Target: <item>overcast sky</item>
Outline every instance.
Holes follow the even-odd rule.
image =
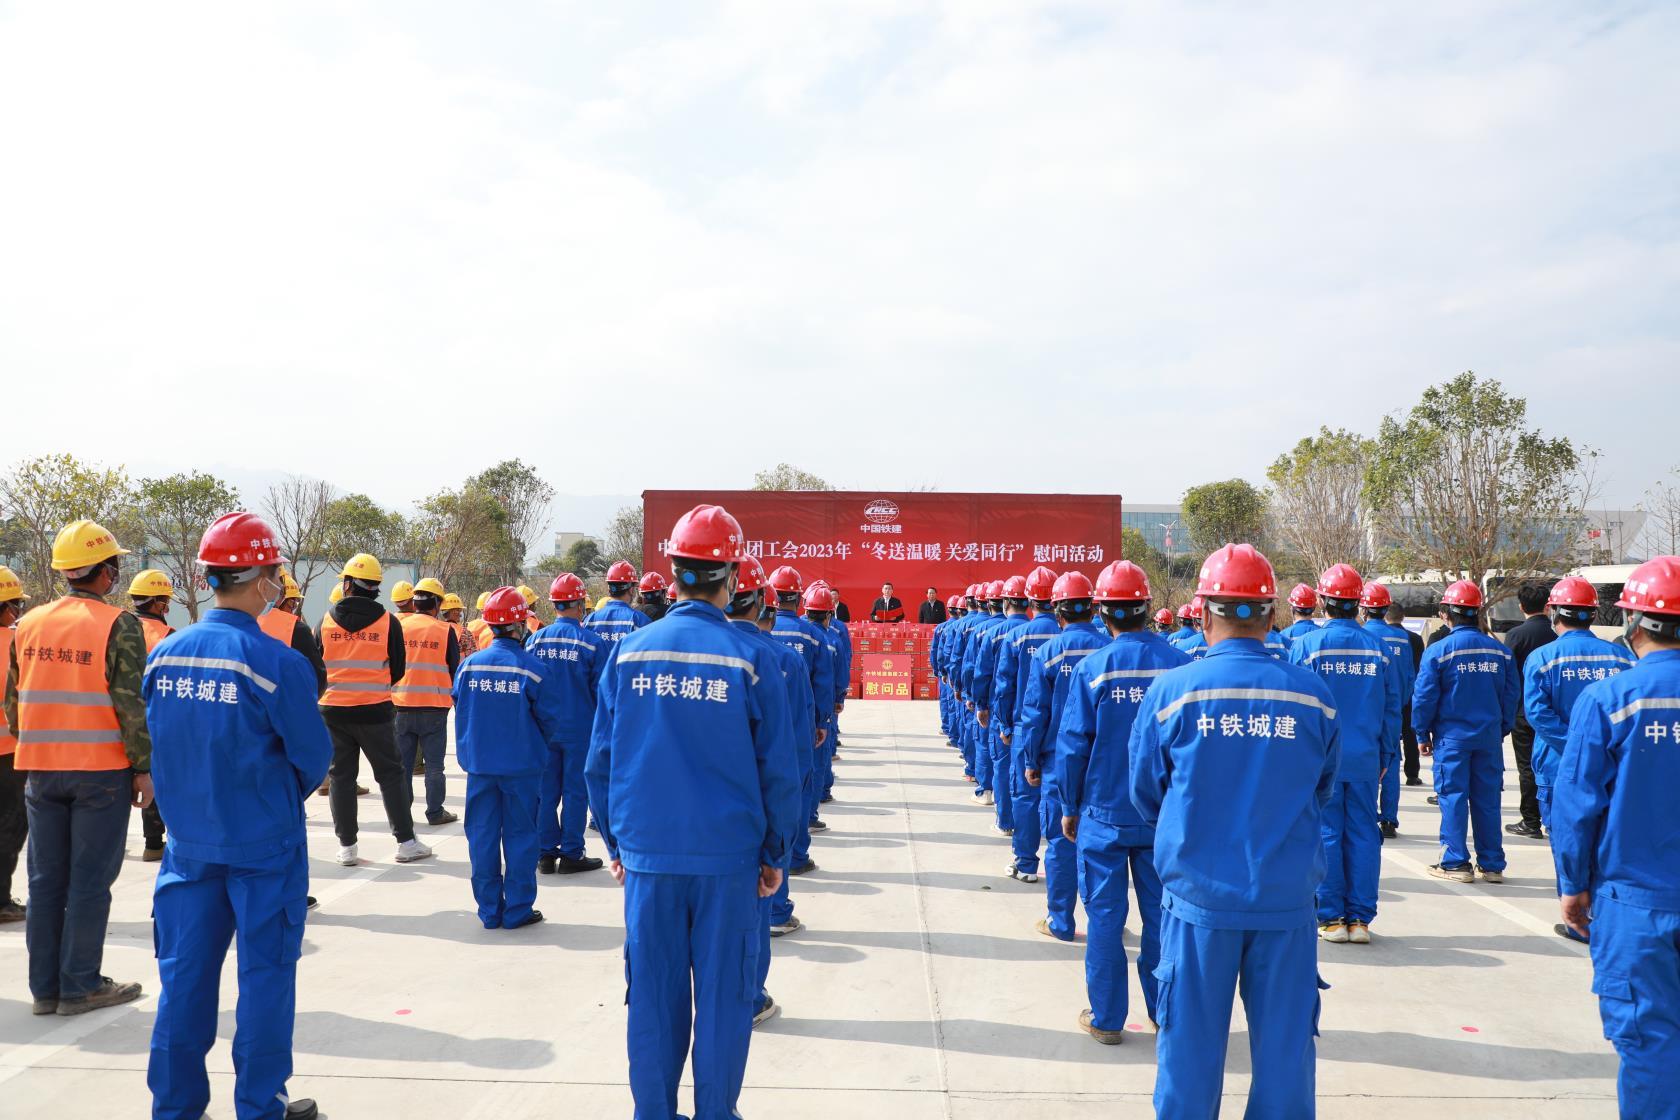
[[[1608,501],[1628,504],[1680,459],[1672,434],[1680,372],[1680,4],[1411,3],[1407,4],[884,2],[727,4],[345,3],[0,3],[0,367],[9,390],[4,460],[64,449],[151,474],[194,466],[247,474],[301,470],[403,504],[508,454],[523,457],[569,494],[746,485],[755,469],[786,459],[853,488],[1116,491],[1135,501],[1175,501],[1186,485],[1236,475],[1260,482],[1269,461],[1320,422],[1364,429],[1466,367],[1527,396],[1536,422],[1604,450]]]

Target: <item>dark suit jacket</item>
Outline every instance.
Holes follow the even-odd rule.
[[[850,619],[850,614],[849,609],[845,602],[842,600],[838,602],[835,614],[836,619],[843,623],[849,623]]]
[[[870,619],[874,622],[902,622],[904,618],[904,613],[901,600],[895,596],[888,600],[877,598],[872,605]]]
[[[930,602],[925,600],[919,605],[918,616],[918,623],[925,624],[936,624],[946,621],[947,615],[947,609],[944,603],[936,601]]]

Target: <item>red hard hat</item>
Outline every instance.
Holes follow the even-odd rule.
[[[640,578],[639,589],[641,593],[663,593],[669,588],[669,582],[663,575],[656,571],[648,571]]]
[[[1069,571],[1064,573],[1056,580],[1052,592],[1052,600],[1056,602],[1091,599],[1093,595],[1093,586],[1089,578],[1079,571]]]
[[[968,586],[965,595],[966,598],[982,598],[985,590],[985,585],[977,583]]]
[[[1004,582],[1002,594],[1004,598],[1013,599],[1023,599],[1028,597],[1026,577],[1017,575],[1010,577]]]
[[[803,581],[799,572],[791,566],[783,565],[769,574],[769,585],[779,594],[799,594],[803,589]]]
[[[1481,588],[1472,580],[1459,580],[1447,588],[1442,599],[1443,605],[1460,607],[1470,609],[1477,609],[1483,606],[1484,600]]]
[[[1338,563],[1325,570],[1319,577],[1317,589],[1319,594],[1329,598],[1349,600],[1358,600],[1363,592],[1364,582],[1358,571],[1347,563]]]
[[[1580,608],[1596,610],[1599,604],[1596,590],[1591,583],[1579,577],[1565,577],[1557,582],[1551,589],[1548,599],[1548,605]]]
[[[629,561],[619,560],[608,567],[605,578],[608,583],[631,583],[636,582],[637,578],[636,568]]]
[[[1095,584],[1094,597],[1097,601],[1107,602],[1122,601],[1141,601],[1151,599],[1151,594],[1146,573],[1134,563],[1126,560],[1119,560],[1111,563],[1100,572]]]
[[[525,620],[529,612],[523,596],[517,588],[505,586],[498,588],[491,592],[481,613],[483,620],[492,626],[515,624]]]
[[[1632,611],[1649,614],[1680,614],[1680,556],[1663,555],[1651,559],[1640,565],[1632,572],[1625,583],[1617,606]]]
[[[1186,608],[1189,617],[1194,620],[1201,620],[1203,616],[1203,609],[1204,605],[1202,596],[1196,595],[1192,599]]]
[[[1193,611],[1192,604],[1187,602],[1178,609],[1177,618],[1181,620],[1192,619],[1199,616],[1198,612]]]
[[[699,505],[683,515],[672,529],[666,548],[666,556],[723,563],[737,562],[743,554],[744,535],[739,522],[720,505]]]
[[[987,584],[984,592],[983,597],[989,600],[997,600],[1002,598],[1004,594],[1005,581],[995,580]]]
[[[241,511],[222,515],[208,527],[201,538],[197,560],[209,567],[242,568],[277,565],[290,561],[280,553],[281,545],[274,530],[265,520],[251,513]]]
[[[585,584],[576,574],[565,572],[556,576],[551,585],[549,596],[550,602],[567,603],[584,599],[587,595]]]
[[[1311,610],[1317,607],[1318,593],[1310,586],[1304,583],[1297,583],[1288,596],[1288,602],[1291,607],[1302,610]]]
[[[1039,601],[1051,599],[1057,575],[1052,569],[1041,565],[1035,568],[1026,578],[1026,593],[1028,598]]]
[[[946,605],[949,610],[953,610],[958,609],[962,606],[963,596],[954,594],[947,598]]]
[[[803,598],[804,609],[808,612],[832,612],[835,608],[835,596],[832,590],[824,584],[814,582],[806,591]]]
[[[761,563],[756,557],[744,556],[740,562],[737,571],[737,582],[735,592],[738,595],[751,593],[765,587],[767,582],[765,573]]]
[[[1154,616],[1154,620],[1158,626],[1170,626],[1174,620],[1173,612],[1167,608],[1162,608],[1157,610]]]
[[[1274,571],[1268,559],[1250,543],[1226,544],[1206,558],[1200,570],[1197,594],[1207,598],[1258,600],[1275,600],[1276,583]]]
[[[1360,606],[1369,609],[1385,609],[1393,603],[1390,591],[1387,585],[1372,580],[1364,585],[1360,599]]]

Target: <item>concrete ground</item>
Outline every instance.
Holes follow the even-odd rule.
[[[776,941],[770,988],[784,1012],[756,1033],[740,1110],[746,1117],[1009,1120],[1147,1115],[1155,1075],[1148,1021],[1119,1047],[1100,1047],[1076,1027],[1084,999],[1081,943],[1050,942],[1032,929],[1043,912],[1041,889],[1006,879],[1007,842],[989,833],[990,812],[972,806],[956,753],[942,743],[933,703],[853,702],[846,710],[836,801],[823,812],[833,829],[815,840],[818,871],[794,881],[802,932]],[[294,1095],[315,1097],[336,1120],[407,1115],[516,1118],[558,1115],[628,1116],[619,891],[605,872],[541,882],[548,923],[517,932],[483,931],[473,916],[461,826],[422,830],[437,858],[399,867],[375,796],[361,799],[363,867],[338,868],[324,799],[311,799],[309,833],[319,910],[311,914],[299,980]],[[1601,1036],[1585,951],[1552,935],[1556,907],[1547,845],[1511,838],[1506,884],[1458,886],[1427,877],[1437,819],[1421,787],[1404,790],[1400,841],[1388,843],[1375,944],[1321,947],[1324,1000],[1317,1083],[1326,1116],[1613,1117],[1616,1057]],[[148,912],[152,867],[139,862],[139,815],[116,891],[104,971],[146,983],[140,1003],[65,1020],[29,1015],[22,927],[0,927],[0,1113],[11,1120],[149,1116],[144,1074],[157,985]],[[235,970],[229,962],[220,1042],[212,1053],[213,1117],[233,1117],[230,1053]],[[1228,1114],[1239,1115],[1250,1067],[1239,1006],[1227,1066]],[[464,783],[451,764],[451,806],[459,811]],[[1507,819],[1514,819],[1515,769],[1508,769]]]

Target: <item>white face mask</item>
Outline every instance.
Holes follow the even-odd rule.
[[[265,603],[265,612],[278,608],[279,603],[283,602],[285,598],[285,586],[283,580],[266,577],[259,577],[259,584],[262,590]],[[268,590],[273,587],[273,594]]]

